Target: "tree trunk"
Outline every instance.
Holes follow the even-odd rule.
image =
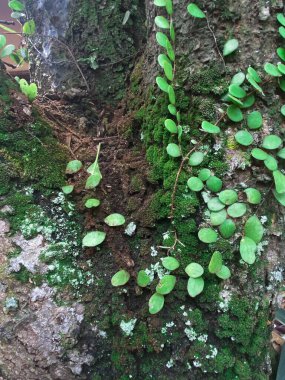
[[[59,238],[54,240],[44,235],[45,248],[82,237],[90,230],[103,230],[108,236],[101,247],[81,250],[76,244],[77,256],[71,259],[68,252],[45,263],[57,269],[44,267],[45,273],[25,274],[30,281],[21,291],[17,282],[9,277],[9,287],[4,293],[7,301],[9,288],[15,286],[21,302],[15,310],[7,308],[2,317],[6,329],[10,322],[16,329],[16,344],[9,349],[9,340],[2,343],[1,374],[5,379],[18,380],[21,368],[25,368],[21,379],[104,379],[217,379],[269,379],[275,372],[275,355],[270,345],[270,323],[275,307],[282,306],[281,286],[284,268],[283,209],[272,194],[273,182],[271,173],[250,156],[250,147],[238,145],[234,137],[237,131],[246,128],[246,114],[258,110],[263,114],[262,130],[253,131],[254,146],[260,146],[264,137],[269,134],[283,135],[284,123],[280,110],[285,97],[276,80],[265,73],[262,66],[267,62],[278,63],[277,49],[281,44],[275,15],[283,10],[283,2],[217,0],[196,2],[208,17],[200,19],[192,17],[187,11],[188,1],[175,1],[173,18],[176,34],[174,87],[183,130],[183,139],[180,145],[184,155],[199,148],[204,154],[204,161],[200,167],[180,166],[181,158],[172,158],[165,152],[168,144],[177,142],[177,138],[165,129],[164,122],[169,116],[167,95],[158,89],[154,79],[164,73],[157,62],[157,55],[165,51],[156,43],[156,32],[160,30],[153,21],[158,14],[168,17],[163,7],[156,7],[151,0],[141,1],[74,0],[33,2],[27,0],[28,13],[36,20],[37,34],[29,42],[32,55],[31,74],[43,93],[53,100],[42,98],[37,103],[38,111],[52,126],[61,144],[67,146],[71,157],[81,160],[85,170],[65,179],[76,188],[66,199],[76,204],[76,210],[60,229]],[[247,202],[247,213],[235,219],[236,233],[229,239],[221,238],[209,245],[198,240],[198,230],[209,225],[205,200],[214,194],[189,191],[186,181],[202,167],[209,168],[212,174],[222,179],[223,189],[236,189],[240,202]],[[62,155],[56,182],[44,181],[52,172],[39,176],[45,166],[24,150],[34,169],[25,174],[25,180],[17,181],[11,174],[11,186],[3,192],[3,204],[16,208],[16,214],[22,211],[11,197],[12,191],[24,192],[27,184],[36,189],[31,203],[44,209],[52,220],[54,199],[58,199],[58,188],[64,183]],[[257,102],[249,109],[242,109],[244,120],[240,123],[231,122],[225,114],[227,100],[220,100],[226,94],[233,75],[241,71],[245,73],[250,65],[261,74],[264,96],[245,82],[244,87],[247,93],[254,93]],[[148,301],[164,271],[160,260],[169,253],[180,262],[174,291],[165,296],[165,307],[156,315],[149,315]],[[239,249],[245,223],[254,213],[262,221],[265,231],[255,263],[251,266],[241,260]],[[205,290],[195,298],[188,295],[185,268],[192,261],[204,266]],[[223,281],[208,271],[208,264],[214,251],[221,251],[224,263],[232,270],[230,279]],[[100,148],[99,164],[103,177],[100,187],[93,191],[85,191],[86,170],[95,159]],[[36,123],[35,119],[19,122],[26,133],[20,138],[27,144],[31,132],[43,150],[49,140],[44,131],[28,127]],[[102,220],[114,211],[123,214],[127,220],[124,227],[109,228]],[[130,282],[123,287],[111,287],[111,277],[122,268],[131,274]],[[248,205],[245,190],[256,187],[263,194],[260,205]],[[215,124],[218,120],[222,133],[217,135],[203,134],[200,124],[205,120]],[[138,272],[145,268],[154,281],[145,288],[137,286],[136,279]],[[223,57],[223,48],[227,40],[235,38],[239,43],[238,51]],[[22,221],[5,214],[4,219],[9,221],[15,234],[19,230],[26,236]],[[16,143],[11,151],[5,148],[5,166],[14,164],[9,156],[24,154]],[[91,197],[100,198],[101,204],[97,211],[84,209],[84,202]],[[40,282],[37,288],[48,293],[48,306],[44,298],[31,298],[39,276]],[[71,270],[81,271],[85,281],[73,287]],[[27,310],[35,319],[18,328],[17,321]],[[72,317],[67,329],[57,327],[57,314],[66,323],[69,313]],[[10,357],[24,349],[27,354],[22,355],[14,375],[15,359]],[[13,242],[5,233],[5,243],[9,246],[2,255],[10,251]],[[43,317],[48,307],[52,324]],[[64,301],[61,307],[54,302],[54,297]],[[67,202],[61,206],[68,216]],[[3,265],[12,265],[10,256]],[[34,339],[24,339],[33,331]],[[41,331],[50,324],[45,335]]]

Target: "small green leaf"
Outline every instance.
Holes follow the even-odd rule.
[[[277,156],[280,158],[285,159],[285,148],[283,148],[277,152]]]
[[[190,15],[196,18],[206,18],[206,16],[204,12],[195,4],[194,3],[190,3],[187,7],[187,9]]]
[[[277,63],[279,64],[277,66],[279,71],[284,75],[285,75],[285,65],[281,63]],[[284,29],[285,31],[285,28]]]
[[[236,227],[235,223],[230,219],[226,219],[219,227],[219,231],[221,235],[224,239],[228,239],[233,236],[234,232],[235,234]]]
[[[170,104],[168,105],[168,109],[171,115],[172,114],[174,117],[176,115],[177,111],[176,107],[174,105]]]
[[[203,182],[197,177],[190,177],[187,182],[187,186],[193,191],[198,192],[202,190],[204,186]]]
[[[164,78],[160,77],[156,77],[156,82],[159,88],[163,91],[168,93],[168,88],[169,86],[167,82]]]
[[[92,198],[88,199],[85,203],[85,207],[88,208],[98,207],[100,204],[100,200],[99,200],[95,198]]]
[[[236,84],[231,84],[229,87],[229,91],[230,95],[231,95],[237,98],[243,98],[247,95],[243,88]]]
[[[166,76],[168,80],[172,81],[173,79],[173,69],[172,64],[167,62],[168,61],[165,61],[163,66],[165,74],[165,76]]]
[[[8,6],[14,11],[20,11],[20,12],[25,10],[25,6],[20,1],[16,0],[13,0],[8,2]]]
[[[166,5],[166,0],[154,0],[154,5],[161,7],[165,7]]]
[[[87,180],[85,185],[85,189],[92,189],[96,188],[99,184],[102,178],[102,176],[100,172],[98,174],[98,172],[93,175],[89,176]]]
[[[282,141],[280,137],[276,135],[269,135],[265,137],[262,144],[262,147],[269,150],[273,150],[278,148],[282,145]]]
[[[285,78],[279,78],[278,81],[280,89],[284,92],[285,92]]]
[[[244,146],[248,146],[252,144],[253,142],[254,141],[252,136],[248,131],[244,130],[239,130],[235,135],[235,140],[240,144]]]
[[[167,130],[171,133],[177,133],[178,131],[176,123],[172,120],[170,119],[166,119],[164,123]]]
[[[248,73],[251,77],[256,83],[261,83],[261,79],[259,75],[256,70],[251,67],[248,67],[247,71]]]
[[[199,239],[203,242],[208,244],[213,243],[217,241],[218,236],[216,232],[216,231],[211,228],[203,228],[199,230],[198,235]]]
[[[231,273],[229,268],[227,266],[223,265],[222,266],[222,267],[220,271],[216,273],[217,276],[222,279],[225,280],[229,279],[231,277]]]
[[[204,158],[204,154],[201,152],[194,152],[194,153],[190,155],[189,160],[189,165],[192,166],[197,166],[201,164]]]
[[[15,46],[11,44],[9,44],[5,46],[1,52],[1,53],[0,57],[1,59],[7,57],[12,54],[15,49]]]
[[[209,272],[213,274],[217,273],[218,272],[222,269],[223,262],[222,255],[219,251],[215,251],[212,255],[210,262],[208,266]]]
[[[254,158],[258,160],[262,160],[262,161],[266,159],[268,156],[268,154],[262,150],[258,148],[254,148],[251,152],[251,154]]]
[[[167,62],[170,64],[171,64],[171,63],[168,57],[164,54],[159,54],[158,57],[158,61],[159,65],[163,68],[164,67],[164,63]]]
[[[261,113],[258,111],[254,111],[247,115],[247,124],[248,128],[255,130],[255,129],[259,129],[262,125],[263,121]]]
[[[239,44],[237,39],[229,39],[225,44],[223,50],[223,56],[227,56],[229,55],[238,49]]]
[[[277,190],[273,190],[273,193],[277,201],[283,206],[285,206],[285,193],[279,194],[275,191]]]
[[[227,109],[227,114],[230,120],[234,122],[239,122],[243,120],[243,116],[242,112],[238,106],[234,105],[230,105]]]
[[[168,87],[168,91],[167,91],[169,96],[169,100],[171,104],[175,105],[176,101],[175,93],[173,88],[170,84]]]
[[[277,53],[280,58],[284,61],[285,61],[285,49],[280,47],[277,49]]]
[[[243,105],[240,107],[243,109],[251,107],[255,102],[255,96],[252,94],[248,96],[244,99],[243,100]]]
[[[264,68],[265,72],[271,76],[278,77],[282,76],[282,74],[281,74],[276,66],[270,63],[266,63],[264,66]]]
[[[203,131],[207,132],[208,133],[215,134],[220,133],[220,128],[217,126],[207,121],[203,121],[202,123],[202,127]]]
[[[160,280],[157,286],[156,287],[156,292],[159,294],[165,295],[168,294],[174,289],[176,281],[176,277],[172,275],[164,275]]]
[[[151,279],[150,278],[143,269],[138,272],[137,281],[138,286],[142,287],[146,287],[147,286],[151,283]]]
[[[245,191],[247,197],[247,201],[251,204],[257,205],[258,204],[261,202],[261,195],[260,191],[254,188],[247,188]]]
[[[155,314],[162,310],[162,309],[164,305],[164,296],[160,294],[156,293],[155,293],[150,297],[149,302],[149,313],[151,314]]]
[[[244,228],[245,232],[245,236],[251,239],[256,243],[262,242],[261,241],[264,233],[264,229],[260,221],[256,215],[252,215],[247,221]]]
[[[245,237],[241,239],[240,246],[240,253],[243,260],[250,265],[254,263],[256,259],[255,253],[256,251],[256,243],[251,239],[247,237]]]
[[[173,23],[171,20],[170,26],[170,30],[169,34],[170,32],[170,37],[173,42],[175,42],[175,30],[173,24]]]
[[[245,74],[242,72],[238,72],[238,73],[234,75],[231,81],[231,84],[241,85],[244,82],[245,78]]]
[[[230,101],[234,104],[241,107],[242,105],[243,107],[243,102],[233,96],[229,94],[226,96],[228,97],[228,101]]]
[[[82,167],[83,166],[81,161],[77,160],[72,160],[74,161],[71,161],[67,164],[66,171],[67,174],[73,174],[78,172]]]
[[[155,24],[160,28],[165,29],[169,29],[170,27],[169,21],[163,16],[156,16],[155,19]]]
[[[166,149],[168,154],[172,157],[179,157],[181,156],[181,152],[179,146],[177,144],[173,143],[170,143],[168,144]]]
[[[211,212],[210,217],[210,221],[212,226],[218,226],[222,224],[226,219],[227,218],[227,214],[226,210],[223,209],[223,210],[215,212]]]
[[[125,219],[124,216],[118,213],[115,213],[111,214],[107,217],[104,220],[105,223],[111,227],[114,227],[123,225],[125,223]]]
[[[230,189],[222,191],[219,195],[219,199],[222,203],[226,205],[230,205],[238,201],[238,195],[236,191],[231,189]]]
[[[84,246],[82,247],[94,247],[99,245],[105,240],[106,234],[105,232],[99,231],[94,231],[87,233],[83,239],[82,245]]]
[[[228,207],[227,211],[229,216],[233,218],[237,218],[242,216],[246,213],[247,209],[245,204],[240,202],[237,202]]]
[[[268,154],[267,158],[264,161],[264,163],[267,168],[268,169],[272,171],[274,171],[278,169],[278,163],[276,159],[272,156]]]
[[[26,22],[25,22],[23,26],[23,33],[27,35],[33,35],[35,32],[36,26],[34,20],[30,20]]]
[[[284,26],[285,26],[285,17],[282,13],[278,13],[277,15],[277,19],[280,24]]]
[[[166,9],[168,14],[171,15],[173,14],[173,7],[172,0],[166,0]]]
[[[165,48],[167,47],[167,44],[169,41],[168,37],[163,33],[161,32],[157,32],[156,35],[156,39],[159,45]]]
[[[215,176],[211,176],[206,182],[206,185],[209,190],[213,192],[219,192],[221,190],[222,186],[222,180]]]
[[[0,49],[2,49],[6,44],[6,37],[4,35],[0,35]]]
[[[190,263],[185,269],[185,271],[189,277],[196,278],[201,277],[203,275],[204,271],[203,267],[200,264],[196,263]]]
[[[260,87],[252,77],[252,76],[248,74],[247,73],[246,78],[248,81],[254,88],[255,89],[263,95],[264,95],[262,88]]]
[[[204,168],[203,168],[199,171],[198,178],[201,179],[202,181],[206,181],[211,175],[211,173],[210,169]]]
[[[224,204],[220,201],[218,197],[213,197],[215,198],[211,198],[207,204],[207,208],[208,207],[210,211],[217,212],[225,208],[225,204]]]
[[[180,265],[177,259],[167,256],[169,257],[164,257],[162,260],[162,264],[164,268],[170,271],[172,271],[178,269]]]
[[[120,270],[113,276],[111,280],[111,284],[116,287],[125,285],[129,280],[130,278],[130,274],[125,270]]]
[[[173,48],[170,42],[168,40],[166,47],[167,53],[171,61],[174,62],[175,60],[175,53]]]
[[[64,186],[61,188],[64,194],[68,195],[69,194],[73,192],[74,188],[74,186],[72,185],[68,185]]]
[[[279,194],[281,194],[285,193],[285,176],[281,171],[277,170],[275,170],[274,172],[273,170],[273,175],[274,179],[276,192]]]
[[[190,277],[188,281],[187,288],[188,293],[190,296],[194,298],[202,292],[204,288],[204,279],[201,277],[196,278]]]

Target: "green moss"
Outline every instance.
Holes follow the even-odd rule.
[[[223,68],[219,64],[215,64],[206,68],[202,68],[201,70],[191,74],[188,84],[190,87],[192,93],[199,95],[210,95],[208,94],[220,95],[224,93],[227,89],[227,85],[226,81],[222,79]]]

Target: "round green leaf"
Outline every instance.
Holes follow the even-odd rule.
[[[130,274],[125,270],[120,270],[113,276],[111,280],[111,284],[116,287],[125,285],[129,280],[130,278]]]
[[[170,27],[169,21],[163,16],[156,16],[155,19],[155,24],[160,28],[165,29],[169,29]]]
[[[200,170],[198,176],[199,179],[203,181],[206,181],[211,175],[211,171],[209,169],[205,168],[204,168]]]
[[[191,297],[195,297],[201,293],[203,291],[204,287],[204,279],[201,277],[196,278],[190,277],[188,281],[187,288],[188,293]]]
[[[245,74],[242,72],[238,72],[238,73],[234,75],[231,81],[231,84],[241,85],[244,82],[245,78]]]
[[[9,44],[5,46],[2,50],[0,56],[0,58],[4,58],[10,56],[13,52],[15,50],[15,46],[13,44]]]
[[[168,57],[164,54],[159,54],[158,57],[158,62],[161,67],[164,68],[164,63],[167,62],[170,64],[171,64],[171,63]]]
[[[173,79],[173,69],[172,64],[166,61],[164,61],[163,67],[165,74],[165,75],[169,81],[172,81]]]
[[[203,182],[197,177],[190,177],[187,182],[188,187],[193,191],[197,192],[202,190],[204,186]]]
[[[277,66],[279,71],[284,75],[285,73],[285,65],[280,63],[279,62]],[[284,29],[285,31],[285,28]]]
[[[191,155],[189,159],[189,165],[192,166],[197,166],[201,164],[204,158],[204,154],[201,152],[195,152],[192,154]]]
[[[218,226],[222,224],[226,219],[227,217],[227,213],[225,209],[223,209],[223,210],[215,212],[211,212],[210,217],[210,221],[212,226]]]
[[[242,89],[239,85],[235,84],[231,84],[229,87],[229,91],[230,95],[234,96],[236,98],[242,98],[246,97],[246,93],[244,89]]]
[[[261,83],[261,79],[259,75],[256,70],[251,67],[248,67],[247,71],[248,73],[256,83]]]
[[[256,243],[262,242],[261,241],[264,233],[264,229],[260,221],[256,215],[252,215],[247,221],[244,228],[245,234],[245,236],[251,239]]]
[[[156,39],[159,45],[165,48],[166,48],[167,44],[168,41],[169,43],[169,40],[167,36],[163,33],[161,32],[157,32],[156,35]]]
[[[268,156],[268,154],[262,150],[258,148],[254,148],[251,152],[251,154],[254,158],[258,160],[262,160],[262,161],[266,159]]]
[[[234,105],[230,105],[227,109],[227,114],[230,120],[234,122],[239,122],[243,120],[243,116],[242,112],[238,106]]]
[[[88,189],[92,189],[96,188],[99,184],[102,178],[100,171],[96,171],[95,174],[89,176],[86,182],[85,188]]]
[[[265,137],[262,144],[262,147],[269,150],[273,150],[278,148],[282,145],[282,141],[280,137],[276,135],[269,135]]]
[[[168,91],[167,91],[169,96],[169,100],[171,104],[175,105],[176,101],[175,92],[172,86],[170,84],[168,87]]]
[[[13,0],[8,2],[8,6],[14,11],[18,11],[20,12],[25,10],[25,6],[20,1],[16,0]]]
[[[240,253],[243,260],[250,265],[254,263],[256,259],[255,253],[256,251],[256,243],[251,239],[247,237],[245,237],[241,239],[240,246]]]
[[[85,207],[88,208],[98,207],[100,204],[100,200],[99,200],[95,198],[92,198],[88,199],[85,203]]]
[[[156,77],[156,82],[158,86],[162,91],[167,92],[168,92],[168,88],[169,86],[167,82],[164,78],[160,77]]]
[[[282,148],[282,149],[278,151],[277,156],[280,158],[285,159],[285,148]]]
[[[68,185],[64,186],[61,188],[64,194],[68,195],[69,194],[73,192],[74,188],[74,186],[72,185]]]
[[[213,124],[208,122],[209,121],[203,121],[202,124],[202,130],[208,133],[215,134],[220,133],[220,128],[217,126]]]
[[[252,106],[255,102],[255,96],[252,94],[248,96],[244,99],[243,100],[243,106],[242,104],[241,108],[245,109],[243,108],[248,108]]]
[[[276,170],[274,171],[273,172],[273,176],[275,185],[275,189],[278,194],[282,194],[285,193],[285,176],[281,171],[277,170]]]
[[[34,20],[30,20],[26,22],[25,22],[23,26],[23,33],[27,35],[33,35],[35,32],[36,26]]]
[[[223,56],[226,56],[232,53],[236,50],[238,49],[239,44],[237,39],[229,39],[225,44],[223,50]]]
[[[170,119],[166,119],[164,123],[167,130],[171,133],[177,133],[178,131],[176,123],[172,120]]]
[[[277,19],[280,24],[284,26],[285,26],[285,17],[282,13],[278,13],[277,15]]]
[[[220,271],[222,267],[223,263],[222,255],[219,251],[215,251],[212,255],[210,262],[208,266],[209,272],[213,274],[214,274]]]
[[[238,200],[238,195],[236,191],[231,189],[230,189],[222,191],[219,195],[219,199],[222,203],[226,205],[230,205],[234,203]]]
[[[222,186],[222,180],[215,176],[211,176],[206,182],[206,185],[209,190],[213,192],[219,192],[221,190]]]
[[[94,247],[99,245],[104,241],[106,237],[106,233],[101,231],[94,231],[87,233],[83,239],[83,241],[82,243],[83,247]]]
[[[187,7],[187,9],[190,15],[196,18],[204,18],[206,17],[204,13],[196,4],[192,3],[190,3]]]
[[[278,169],[278,163],[277,161],[273,156],[269,155],[268,156],[264,161],[265,166],[269,169],[269,170],[274,171]]]
[[[247,115],[247,124],[248,128],[253,129],[259,129],[262,125],[263,121],[261,113],[258,111],[254,111]]]
[[[150,314],[155,314],[159,312],[163,308],[164,304],[164,296],[160,294],[156,293],[155,293],[150,297],[149,302],[149,310]]]
[[[71,161],[67,164],[66,171],[67,174],[73,174],[78,172],[82,167],[83,166],[81,161],[77,160],[73,160]]]
[[[171,104],[169,104],[168,107],[168,109],[170,113],[171,114],[175,116],[177,114],[177,110],[175,106]]]
[[[176,281],[176,277],[172,275],[164,275],[160,280],[157,286],[156,287],[156,292],[159,294],[165,295],[170,293],[174,288]]]
[[[211,198],[207,204],[207,206],[211,212],[212,211],[217,212],[225,208],[225,204],[224,204],[220,201],[218,197],[213,197],[215,198]]]
[[[166,0],[154,0],[154,5],[161,7],[166,6]]]
[[[229,216],[234,217],[232,218],[237,218],[242,216],[246,213],[247,209],[245,204],[240,202],[237,202],[228,207],[227,211]]]
[[[244,130],[239,130],[235,135],[235,139],[240,145],[247,146],[251,145],[253,142],[254,141],[252,136],[248,131]]]
[[[200,264],[196,263],[190,263],[185,269],[185,271],[189,277],[196,278],[197,278],[203,275],[204,271],[203,267]]]
[[[247,188],[245,191],[247,198],[247,200],[249,203],[257,205],[258,204],[261,202],[261,195],[260,191],[254,188]]]
[[[276,66],[270,63],[266,63],[264,66],[264,70],[267,71],[265,72],[271,76],[278,77],[282,76],[282,74],[281,74]]]
[[[227,266],[223,265],[222,266],[222,267],[220,271],[216,273],[217,276],[222,279],[225,280],[229,279],[231,277],[231,273],[229,268]]]
[[[181,156],[181,152],[179,147],[178,145],[174,143],[170,143],[170,145],[169,143],[166,149],[168,154],[172,157],[179,157]]]
[[[138,286],[142,287],[146,287],[147,286],[151,283],[151,279],[150,278],[143,269],[138,272],[137,281]]]
[[[218,235],[217,235],[216,231],[211,228],[203,228],[199,230],[198,235],[199,239],[203,242],[208,244],[216,242],[217,240]]]
[[[219,227],[219,230],[222,237],[226,239],[227,239],[233,236],[234,232],[235,234],[236,227],[235,223],[230,219],[226,219]]]
[[[285,49],[280,47],[277,49],[277,53],[280,58],[284,61],[285,61]]]
[[[118,213],[115,213],[111,214],[107,217],[104,220],[105,223],[111,227],[120,226],[124,224],[125,223],[125,219],[124,216]]]
[[[177,259],[176,259],[172,257],[164,257],[162,260],[162,264],[164,268],[170,271],[172,271],[178,269],[180,265]]]

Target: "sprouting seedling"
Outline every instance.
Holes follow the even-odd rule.
[[[101,143],[99,144],[98,144],[96,157],[95,161],[87,170],[87,171],[90,175],[87,180],[86,183],[85,188],[88,189],[93,189],[97,187],[100,183],[102,178],[102,174],[101,174],[98,161],[101,147]]]

